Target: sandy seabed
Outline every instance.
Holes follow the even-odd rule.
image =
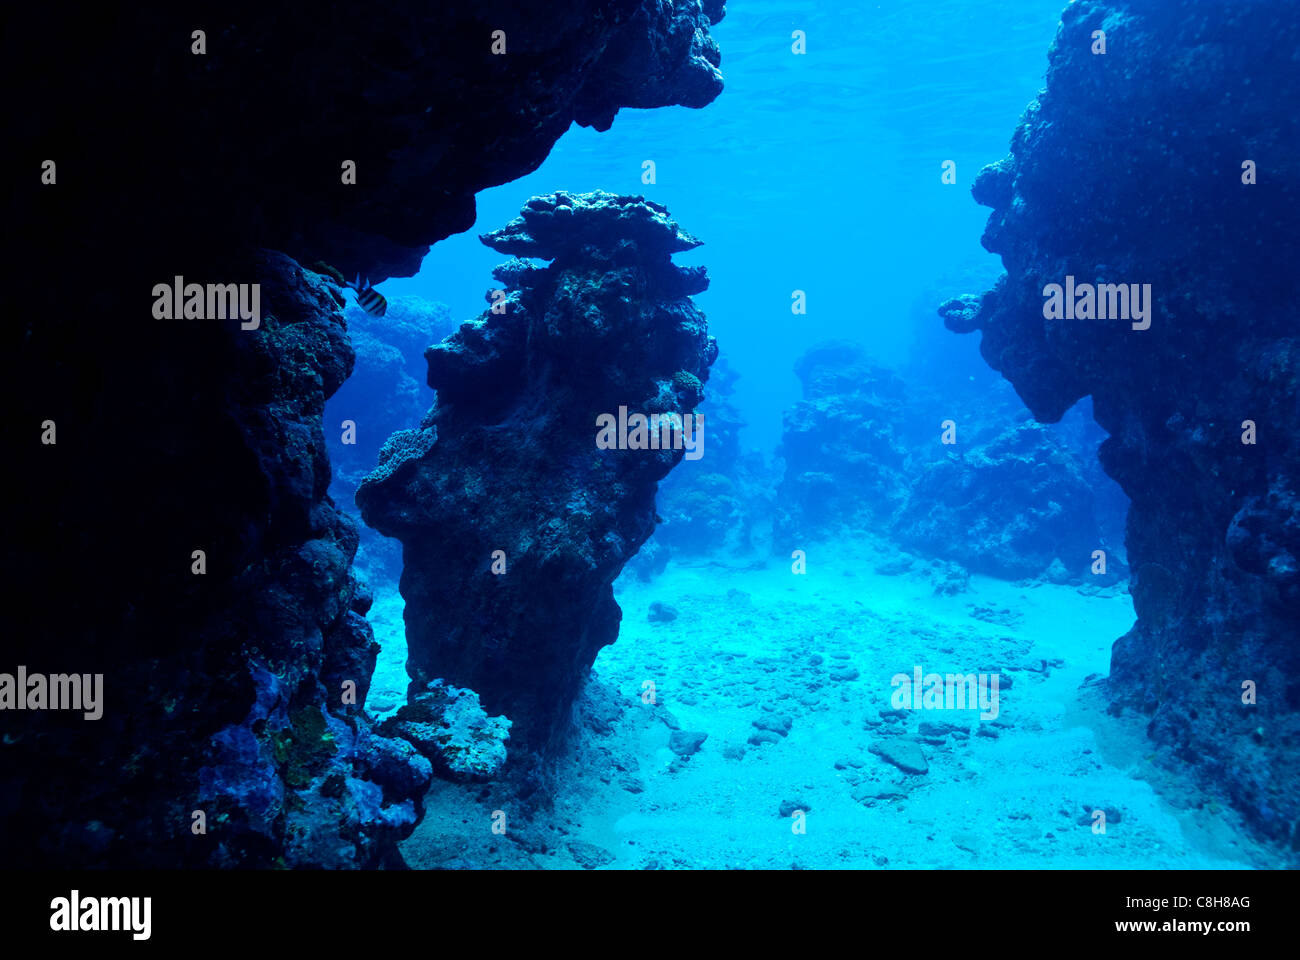
[[[1155,762],[1141,716],[1108,714],[1104,689],[1111,643],[1133,624],[1132,602],[1124,589],[971,578],[966,591],[936,594],[936,568],[918,560],[904,574],[880,575],[874,569],[898,554],[886,544],[809,546],[804,575],[778,559],[675,562],[649,584],[625,574],[615,586],[624,615],[620,638],[598,656],[571,750],[560,762],[553,808],[522,813],[500,786],[434,782],[422,823],[402,849],[411,867],[632,868],[1242,868],[1280,866],[1275,856],[1249,838],[1235,813]],[[914,710],[894,714],[892,678],[921,666],[926,673],[998,673],[997,719],[982,718],[979,710]],[[367,706],[380,714],[396,709],[405,687],[400,596],[378,589],[371,619],[384,650]],[[910,774],[872,750],[907,742],[919,745],[926,771]],[[650,620],[653,602],[673,607],[675,620]],[[1105,833],[1097,832],[1095,810],[1106,812]]]

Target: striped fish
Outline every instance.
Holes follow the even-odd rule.
[[[368,280],[362,285],[359,273],[355,282],[347,285],[356,292],[358,305],[367,313],[373,316],[380,317],[384,316],[387,306],[386,299],[371,287]]]

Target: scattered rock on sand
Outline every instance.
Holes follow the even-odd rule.
[[[969,730],[966,724],[949,721],[922,721],[918,727],[918,731],[921,736],[929,738],[936,738],[941,740],[951,734],[962,739],[969,737]]]
[[[1000,626],[1017,627],[1023,620],[1023,615],[1008,608],[1000,608],[987,604],[968,604],[969,615],[973,618]]]
[[[674,730],[670,735],[669,748],[675,754],[681,757],[690,757],[699,751],[703,743],[707,740],[708,734],[703,732]]]
[[[673,607],[667,604],[657,601],[650,604],[648,616],[649,622],[670,622],[678,619],[678,611]]]
[[[913,560],[905,556],[899,556],[895,558],[875,565],[874,572],[881,575],[892,576],[901,575],[910,571],[913,567]]]
[[[614,862],[616,858],[611,852],[586,841],[573,841],[568,844],[569,851],[579,865],[585,869],[594,869]]]
[[[796,811],[810,812],[811,806],[803,801],[786,799],[781,802],[779,809],[779,815],[782,817],[789,817]]]
[[[792,720],[789,716],[780,714],[766,714],[753,721],[753,726],[760,731],[769,731],[783,737],[788,734],[792,726]]]
[[[960,565],[955,563],[942,561],[933,561],[927,573],[934,583],[934,594],[941,596],[950,596],[969,590],[970,575],[968,571]]]
[[[1120,823],[1122,819],[1122,809],[1102,804],[1080,803],[1082,813],[1077,819],[1077,824],[1089,826],[1093,824],[1094,811],[1103,810],[1105,814],[1105,821],[1107,826]]]
[[[1045,579],[1054,584],[1062,585],[1067,584],[1071,581],[1072,577],[1069,571],[1059,557],[1054,559],[1044,574]]]
[[[877,740],[869,747],[869,751],[909,774],[926,774],[928,770],[928,762],[920,745],[912,741],[901,739]]]
[[[853,799],[858,802],[866,804],[875,801],[888,801],[905,799],[907,794],[901,787],[872,782],[866,782],[854,788],[851,792]]]

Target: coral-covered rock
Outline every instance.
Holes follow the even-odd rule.
[[[669,554],[696,555],[715,552],[731,557],[751,551],[758,527],[770,518],[775,479],[760,454],[743,449],[739,434],[746,424],[730,398],[737,376],[721,356],[711,369],[707,399],[698,408],[709,426],[708,456],[700,461],[684,463],[662,483],[657,504],[662,521],[645,550],[657,545],[666,564]],[[641,555],[637,555],[636,568],[641,571]]]
[[[415,297],[392,297],[384,317],[369,316],[350,299],[345,311],[348,332],[357,357],[353,373],[327,404],[325,412],[325,435],[333,474],[332,493],[343,510],[359,517],[354,503],[355,491],[362,478],[375,468],[382,446],[393,433],[418,426],[433,397],[425,385],[424,350],[456,328],[445,305]],[[378,582],[396,582],[402,569],[399,545],[363,526],[357,556],[357,569]]]
[[[779,454],[785,461],[785,475],[778,490],[775,538],[779,544],[846,531],[872,530],[887,522],[906,497],[905,473],[912,441],[905,431],[909,422],[905,386],[896,375],[870,362],[861,346],[844,340],[819,344],[798,359],[795,370],[803,385],[803,399],[786,412]]]
[[[1300,633],[1300,558],[1295,493],[1300,475],[1300,343],[1294,309],[1300,298],[1300,129],[1294,115],[1300,22],[1287,4],[1253,0],[1230,4],[1193,0],[1179,4],[1086,0],[1068,6],[1051,52],[1046,89],[1026,112],[1006,158],[983,171],[973,188],[977,201],[992,207],[983,245],[1001,256],[1007,273],[990,292],[945,303],[940,311],[953,331],[982,330],[981,352],[1014,386],[1038,419],[1055,422],[1081,396],[1091,394],[1096,420],[1109,434],[1100,461],[1131,498],[1127,543],[1137,624],[1113,647],[1111,688],[1114,699],[1150,715],[1149,735],[1231,797],[1259,832],[1300,843],[1300,760],[1293,745],[1300,732]],[[1150,284],[1149,308],[1141,318],[1108,308],[1104,319],[1072,319],[1045,306],[1050,284],[1065,285],[1069,276],[1078,284]],[[1094,30],[1107,32],[1105,55],[1091,52]],[[1247,682],[1256,686],[1258,699],[1244,703]]]
[[[834,340],[815,347],[797,361],[796,372],[804,383],[804,399],[786,414],[781,450],[787,467],[778,495],[776,531],[779,541],[797,543],[807,538],[892,534],[897,543],[915,552],[959,564],[964,579],[971,571],[1011,579],[1043,575],[1059,558],[1075,580],[1087,573],[1094,584],[1113,583],[1126,573],[1110,496],[1114,485],[1086,464],[1075,451],[1095,448],[1097,437],[1082,427],[1081,414],[1073,414],[1067,427],[1035,424],[1004,383],[954,396],[937,396],[922,383],[906,384],[900,375],[871,362],[860,344]],[[1101,579],[1090,573],[1096,549],[1113,554]]]
[[[661,574],[667,567],[671,554],[671,550],[657,539],[652,537],[642,547],[627,565],[628,569],[639,579],[643,581],[650,581]]]
[[[410,701],[380,727],[382,732],[408,740],[425,756],[431,760],[435,771],[445,778],[464,782],[490,780],[505,765],[511,722],[503,717],[489,717],[482,708],[478,696],[471,690],[456,688],[436,679],[410,695]]]
[[[722,473],[702,473],[694,470],[695,475],[691,480],[676,487],[659,507],[666,522],[656,530],[656,539],[671,550],[679,550],[685,553],[707,553],[713,551],[734,555],[748,550],[750,521],[746,502],[742,499],[743,493],[732,478]]]
[[[352,493],[362,477],[373,469],[382,445],[395,431],[417,427],[433,396],[424,387],[425,371],[424,350],[455,330],[447,306],[415,297],[394,297],[383,317],[372,317],[350,302],[345,310],[348,333],[357,358],[353,373],[327,404],[326,440],[337,487]],[[351,421],[354,428],[344,443],[344,421]]]
[[[653,201],[598,193],[533,197],[516,221],[481,238],[496,250],[552,260],[546,267],[523,268],[515,261],[496,271],[507,298],[425,353],[437,400],[420,429],[393,435],[356,497],[366,522],[404,544],[402,585],[413,690],[436,678],[477,691],[489,713],[505,714],[514,724],[512,736],[530,750],[557,743],[568,722],[570,708],[600,647],[615,641],[621,616],[610,584],[654,530],[656,485],[686,453],[685,448],[636,449],[635,414],[691,415],[717,348],[690,297],[708,285],[703,269],[675,267],[671,254],[697,246]],[[603,415],[629,424],[625,445],[605,449],[597,443]]]
[[[326,496],[330,474],[321,427],[323,403],[347,376],[353,360],[335,290],[282,254],[262,251],[225,264],[230,273],[260,283],[262,316],[257,330],[241,330],[237,319],[209,324],[209,366],[189,384],[201,402],[176,404],[194,415],[192,437],[153,433],[117,438],[123,472],[100,471],[99,490],[112,492],[114,521],[130,525],[95,577],[79,590],[79,607],[47,611],[57,648],[41,650],[44,633],[29,629],[14,635],[13,655],[32,668],[102,672],[108,700],[101,721],[71,725],[57,715],[28,714],[6,729],[5,805],[0,833],[6,859],[80,865],[371,866],[387,861],[414,826],[430,774],[427,762],[399,745],[378,747],[361,710],[378,646],[362,614],[370,601],[350,572],[358,528]],[[42,531],[46,546],[27,555],[38,585],[55,584],[63,549],[84,550],[96,541],[98,499],[68,495],[89,476],[62,473],[95,449],[95,439],[79,433],[74,415],[54,413],[67,426],[65,458],[43,467],[70,525],[61,532]],[[128,465],[154,462],[162,450],[192,471],[140,479]],[[207,833],[191,833],[195,811],[202,811]],[[212,386],[228,377],[223,394]]]
[[[1092,562],[1091,552],[1100,546],[1092,493],[1082,474],[1078,460],[1038,424],[1029,423],[1013,426],[990,442],[970,448],[953,448],[946,458],[917,466],[909,496],[893,523],[897,538],[904,547],[959,562],[970,571],[1011,579],[1041,575],[1059,558],[1074,577],[1082,576]]]

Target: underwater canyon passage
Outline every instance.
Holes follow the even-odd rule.
[[[14,141],[58,160],[58,183],[17,191],[18,272],[46,302],[6,334],[7,448],[21,451],[5,578],[26,601],[5,605],[10,670],[104,676],[106,712],[91,724],[54,712],[6,713],[0,847],[6,864],[189,866],[1270,866],[1292,857],[1296,836],[1297,401],[1294,13],[1280,3],[1027,2],[996,18],[940,4],[927,22],[893,10],[803,14],[768,5],[584,0],[555,17],[498,4],[388,5],[359,21],[329,7],[306,22],[261,5],[230,4],[202,62],[167,38],[191,36],[188,15],[139,9],[53,45],[55,9],[18,12],[15,26],[62,70],[19,117]],[[141,333],[153,285],[174,278],[259,284],[261,324],[181,317]],[[1070,276],[1152,286],[1151,328],[1046,316],[1041,290]],[[622,408],[704,416],[704,453],[597,449],[596,417]],[[932,712],[894,705],[895,679],[914,670],[998,679],[999,710]],[[987,92],[942,53],[958,35],[1008,63]],[[360,273],[387,294],[387,315],[367,316],[337,281]],[[924,94],[943,71],[958,71],[954,107]],[[458,327],[486,283],[505,297]],[[484,817],[508,810],[510,843],[496,844]],[[792,847],[791,815],[826,825]],[[508,53],[464,41],[505,27]],[[187,827],[199,807],[218,828],[200,840]],[[170,198],[146,229],[133,225],[154,196]],[[473,224],[493,253],[455,246]],[[356,162],[356,190],[339,189],[341,158]],[[894,52],[865,51],[878,38],[910,38]],[[89,577],[71,560],[110,555]],[[161,138],[185,164],[144,149]]]

